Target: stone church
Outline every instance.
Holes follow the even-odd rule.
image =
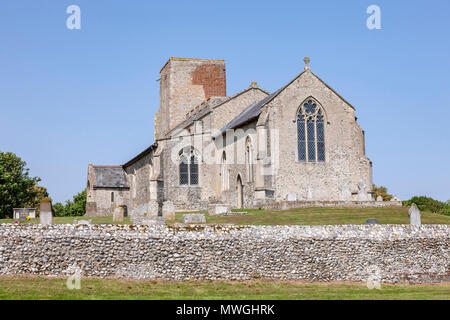
[[[115,166],[88,165],[86,215],[112,215],[114,209],[119,206],[126,208],[128,212],[162,215],[162,207],[167,202],[179,211],[205,210],[209,204],[222,204],[237,208],[257,208],[265,205],[289,201],[297,203],[341,203],[374,201],[372,189],[372,164],[365,152],[364,132],[358,124],[354,107],[309,69],[309,58],[305,58],[305,69],[276,92],[269,93],[253,82],[246,89],[227,97],[225,61],[221,60],[191,59],[171,57],[160,71],[160,105],[155,117],[154,143],[124,164]]]

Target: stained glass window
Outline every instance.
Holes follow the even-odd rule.
[[[298,153],[298,160],[304,162],[321,162],[325,161],[325,147],[324,124],[324,115],[322,110],[314,100],[310,99],[304,104],[303,103],[298,112],[297,123]]]

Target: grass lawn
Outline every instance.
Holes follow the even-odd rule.
[[[142,299],[163,300],[178,299],[199,300],[206,299],[210,300],[231,299],[241,300],[256,299],[286,299],[290,300],[309,299],[416,299],[450,300],[450,283],[431,285],[382,285],[380,290],[373,289],[369,290],[365,284],[335,283],[313,283],[266,281],[252,281],[234,282],[230,281],[188,282],[127,281],[125,280],[81,279],[81,290],[69,290],[66,286],[66,279],[61,279],[9,277],[0,277],[0,300],[15,299],[105,299]]]
[[[263,210],[247,209],[248,214],[240,216],[209,216],[205,211],[207,223],[246,225],[331,225],[354,224],[364,224],[367,219],[378,219],[379,224],[409,224],[408,208],[398,207],[386,207],[384,208],[304,208],[280,211],[274,210]],[[450,224],[450,216],[441,215],[429,212],[422,212],[422,224]],[[176,213],[176,222],[182,222],[182,215],[185,213]]]
[[[396,207],[387,207],[385,208],[305,208],[280,211],[274,210],[264,210],[246,209],[241,211],[247,211],[248,215],[238,216],[209,216],[205,211],[199,211],[206,214],[206,223],[246,225],[329,225],[352,224],[364,224],[367,219],[378,219],[379,224],[409,224],[408,208]],[[53,223],[58,224],[69,224],[73,223],[74,219],[91,219],[94,224],[106,223],[113,224],[112,216],[105,217],[53,217]],[[441,215],[429,212],[422,212],[422,224],[450,224],[450,216]],[[177,212],[175,221],[167,221],[169,225],[178,222],[182,222],[182,215],[187,212]],[[13,223],[14,219],[0,219],[0,223]],[[39,218],[28,221],[21,221],[21,223],[39,223]],[[131,220],[127,216],[122,224],[131,224]]]

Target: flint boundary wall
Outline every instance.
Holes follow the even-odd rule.
[[[367,281],[369,277],[379,277],[380,283],[432,283],[450,280],[449,259],[450,229],[448,225],[423,225],[419,227],[407,225],[356,225],[334,226],[195,226],[185,227],[110,225],[22,225],[0,224],[0,275],[34,275],[64,277],[71,275],[74,265],[82,269],[82,277],[170,280],[238,280],[261,279],[314,281]]]

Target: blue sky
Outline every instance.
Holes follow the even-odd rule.
[[[16,0],[0,2],[0,150],[14,152],[27,162],[32,174],[40,177],[55,201],[66,201],[86,186],[87,164],[122,164],[153,143],[153,118],[159,106],[159,70],[170,56],[218,59],[225,59],[227,70],[227,94],[231,95],[247,87],[253,80],[268,91],[273,92],[288,82],[303,69],[303,56],[310,56],[313,71],[356,107],[358,122],[366,132],[366,153],[373,162],[373,175],[375,184],[387,186],[390,191],[403,199],[416,195],[427,195],[442,200],[450,199],[450,155],[449,140],[450,92],[449,88],[450,62],[450,2],[446,0],[410,1],[281,1],[169,1]],[[69,30],[66,26],[66,8],[73,3],[81,8],[81,30]],[[373,3],[381,8],[381,30],[370,30],[366,27],[367,7]]]

